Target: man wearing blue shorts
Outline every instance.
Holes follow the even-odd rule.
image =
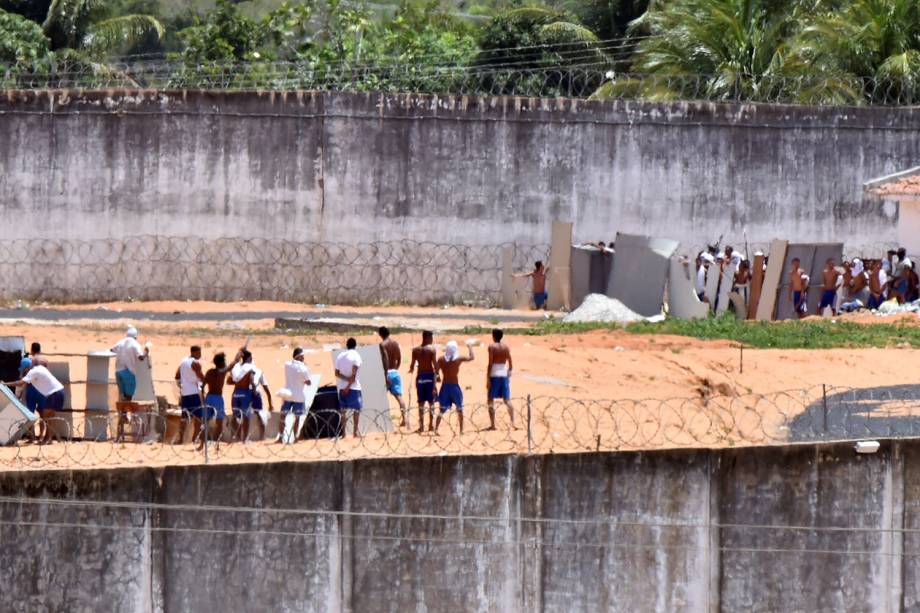
[[[822,314],[826,308],[831,308],[832,314],[836,314],[836,296],[839,285],[840,275],[835,266],[833,258],[826,259],[826,265],[822,275],[823,279],[822,292],[817,314]]]
[[[438,359],[436,367],[442,381],[441,387],[438,397],[438,402],[440,409],[435,425],[434,434],[437,435],[443,414],[453,407],[457,409],[460,435],[463,433],[463,392],[459,382],[459,372],[462,362],[470,362],[474,360],[472,345],[468,345],[469,355],[465,357],[459,356],[459,349],[456,341],[451,341],[446,344],[444,356]]]
[[[48,423],[54,417],[56,412],[63,410],[65,397],[64,392],[64,387],[44,365],[33,362],[28,371],[21,379],[5,384],[11,387],[33,386],[41,396],[38,411],[42,419],[38,439],[39,444],[46,444],[52,442],[52,431]]]
[[[140,362],[148,358],[149,350],[141,347],[137,340],[138,331],[135,327],[129,326],[126,332],[126,336],[110,349],[116,355],[115,370],[116,382],[121,400],[131,401],[136,391],[136,371]]]
[[[503,336],[503,331],[499,329],[493,329],[492,334],[493,342],[488,349],[487,386],[488,409],[490,420],[489,430],[496,430],[494,402],[498,398],[504,402],[508,410],[512,429],[517,430],[514,418],[514,409],[510,395],[510,380],[512,369],[512,361],[510,349],[502,342]]]
[[[383,326],[378,329],[378,333],[381,339],[380,345],[388,392],[397,400],[401,414],[400,428],[409,427],[409,419],[407,406],[403,399],[402,379],[399,370],[401,363],[401,349],[398,343],[390,337],[390,333],[387,327]]]
[[[292,360],[285,363],[284,371],[285,375],[285,388],[289,394],[281,406],[282,420],[281,432],[285,431],[284,421],[287,414],[291,413],[297,418],[303,418],[307,414],[305,387],[311,385],[310,373],[304,362],[304,350],[300,347],[293,349]],[[286,442],[280,433],[277,440],[280,444]],[[299,432],[299,427],[294,433]]]
[[[262,411],[262,400],[259,386],[263,387],[268,395],[269,411],[274,410],[270,391],[262,371],[253,365],[253,357],[250,351],[243,349],[241,353],[241,362],[233,366],[228,382],[235,384],[231,402],[233,417],[237,424],[237,438],[242,442],[248,442],[251,418],[254,411]]]
[[[187,425],[194,417],[196,411],[200,411],[203,403],[201,388],[204,376],[200,361],[201,355],[201,350],[200,346],[195,345],[190,348],[190,355],[181,361],[176,373],[175,378],[179,388],[180,398],[180,406],[183,418],[180,425],[178,439],[180,444],[184,441],[185,431]]]
[[[340,409],[342,413],[342,432],[343,436],[347,421],[345,411],[351,411],[353,416],[353,436],[357,437],[359,433],[359,418],[363,405],[363,401],[359,376],[359,370],[362,364],[361,355],[356,351],[357,343],[353,337],[346,340],[346,350],[340,353],[335,360],[335,370],[336,382],[339,393]]]
[[[437,353],[433,343],[433,333],[429,331],[422,331],[422,346],[413,348],[409,371],[411,375],[418,364],[418,374],[416,380],[416,388],[419,410],[419,424],[418,433],[424,433],[424,418],[426,403],[429,416],[429,431],[434,431],[433,415],[436,396],[436,367]]]
[[[210,419],[215,419],[219,426],[215,437],[218,449],[222,437],[225,414],[225,401],[223,395],[223,390],[227,373],[242,359],[242,348],[236,355],[232,364],[228,365],[226,361],[226,356],[224,352],[218,352],[213,359],[214,366],[207,371],[204,376],[204,406],[194,412],[195,431],[203,434],[208,426]],[[201,436],[201,446],[205,444],[205,437]]]
[[[545,267],[542,261],[536,261],[534,269],[532,272],[514,275],[518,277],[530,277],[532,280],[532,292],[534,307],[538,310],[545,310],[548,296],[546,288],[546,278],[548,271]]]

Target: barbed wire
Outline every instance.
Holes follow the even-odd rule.
[[[0,86],[17,89],[77,88],[94,89],[137,87],[160,89],[195,89],[229,91],[256,90],[292,91],[297,90],[527,96],[672,101],[760,102],[813,105],[914,105],[920,101],[920,80],[911,76],[889,77],[820,74],[799,76],[734,74],[730,80],[724,75],[691,74],[669,75],[634,73],[620,71],[621,53],[629,51],[635,40],[612,39],[594,44],[566,48],[534,46],[544,57],[515,56],[514,48],[495,50],[494,58],[477,65],[458,66],[455,61],[439,64],[421,62],[422,57],[407,61],[383,60],[312,64],[308,62],[270,61],[227,62],[117,61],[104,65],[83,65],[65,61],[41,66],[18,64],[0,66]]]
[[[336,410],[308,413],[301,427],[301,437],[280,445],[281,417],[277,412],[263,428],[254,427],[255,436],[267,435],[267,440],[248,443],[230,442],[240,433],[228,415],[221,435],[212,419],[207,456],[193,420],[175,408],[125,415],[120,426],[118,413],[61,413],[44,420],[55,434],[56,442],[44,446],[25,441],[0,450],[0,465],[12,468],[194,464],[206,462],[341,459],[506,453],[550,453],[677,448],[715,448],[799,442],[911,438],[920,436],[920,386],[908,385],[866,389],[820,386],[765,394],[749,393],[734,395],[703,394],[685,398],[629,400],[588,400],[547,396],[514,398],[517,429],[511,428],[507,409],[500,401],[495,407],[498,429],[491,431],[488,406],[480,404],[465,406],[463,433],[455,413],[447,413],[436,435],[417,432],[417,408],[410,409],[410,428],[393,430],[400,413],[387,406],[361,413],[370,433],[355,438],[349,416]],[[127,436],[117,441],[115,436],[123,428]],[[428,430],[431,415],[423,415]]]
[[[94,240],[11,240],[0,246],[0,275],[17,282],[6,285],[0,295],[10,299],[60,301],[196,299],[225,301],[262,299],[347,304],[411,303],[428,304],[459,303],[494,305],[500,301],[502,252],[511,248],[515,267],[532,267],[534,260],[547,259],[548,246],[511,243],[495,245],[458,245],[430,242],[390,241],[361,244],[258,239],[147,236]]]

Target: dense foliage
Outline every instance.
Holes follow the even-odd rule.
[[[346,0],[265,0],[242,9],[239,0],[216,0],[209,10],[195,12],[188,3],[170,5],[167,0],[0,0],[0,62],[7,64],[6,76],[32,74],[27,86],[54,85],[52,78],[43,83],[34,75],[49,74],[66,84],[85,84],[63,75],[79,73],[88,86],[101,74],[107,83],[228,88],[343,88],[368,91],[411,91],[612,98],[746,100],[836,104],[916,103],[920,96],[920,4],[915,0],[570,0],[542,5],[520,5],[517,0],[486,0],[471,7],[457,0],[404,0],[395,5]]]

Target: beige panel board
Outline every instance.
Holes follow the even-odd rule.
[[[736,264],[728,264],[721,273],[721,278],[718,293],[718,299],[715,312],[720,313],[727,311],[730,299],[729,297],[734,280],[734,276],[738,268]]]
[[[72,399],[71,380],[69,367],[69,363],[65,362],[51,362],[48,366],[49,370],[56,379],[61,382],[64,387],[65,400],[64,401],[64,412],[56,412],[54,419],[49,421],[49,425],[52,432],[53,436],[61,440],[66,440],[75,436],[74,427],[74,415],[71,411],[73,407]]]
[[[745,319],[747,311],[747,304],[743,295],[738,292],[732,292],[729,296],[729,300],[733,306],[734,312],[737,319]]]
[[[633,311],[646,317],[660,314],[664,299],[664,294],[671,258],[679,245],[678,241],[631,234],[618,233],[615,240],[615,255],[608,287],[608,295],[619,300]]]
[[[672,257],[670,262],[668,291],[669,305],[669,315],[679,318],[688,319],[705,318],[708,314],[709,308],[707,304],[699,300],[694,288],[694,279],[693,262],[683,263],[676,257]]]
[[[7,386],[0,385],[0,445],[15,443],[38,418],[21,403]]]
[[[707,299],[709,304],[709,308],[714,310],[718,294],[718,289],[720,276],[719,267],[715,264],[711,264],[707,270],[706,280],[704,294]]]
[[[137,386],[133,400],[137,402],[155,402],[156,400],[153,382],[152,365],[151,359],[146,358],[139,363],[135,374],[137,382]]]
[[[775,240],[771,242],[768,261],[757,309],[756,320],[761,321],[771,321],[773,317],[779,288],[785,262],[785,257],[788,241],[782,240]]]
[[[552,225],[551,247],[549,263],[550,270],[547,285],[548,296],[547,303],[547,308],[551,310],[558,310],[564,308],[571,311],[571,296],[570,279],[572,235],[573,224],[569,222],[554,221]]]
[[[389,403],[385,377],[379,343],[374,345],[360,346],[357,350],[362,360],[362,365],[359,370],[358,378],[362,388],[363,406],[359,423],[359,433],[363,435],[372,432],[394,432],[394,427],[389,412]],[[333,364],[342,351],[332,353]],[[351,419],[349,415],[346,433],[350,429]],[[340,381],[336,378],[337,387]]]

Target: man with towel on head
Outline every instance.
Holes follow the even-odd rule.
[[[281,433],[279,433],[278,442],[285,443],[284,437],[285,427],[284,422],[287,414],[291,412],[295,418],[302,418],[307,414],[305,387],[311,385],[310,373],[304,362],[304,350],[300,347],[296,347],[293,351],[291,360],[285,363],[284,368],[286,397],[281,407],[282,419]]]
[[[138,332],[134,326],[128,326],[126,336],[110,349],[116,355],[115,374],[117,386],[121,400],[131,401],[136,391],[137,383],[136,370],[140,362],[148,358],[149,349],[141,347],[137,340]]]
[[[401,413],[401,418],[400,428],[409,427],[409,419],[407,406],[403,399],[402,381],[399,371],[401,364],[401,349],[398,343],[390,337],[390,333],[387,327],[383,326],[378,329],[378,333],[381,339],[380,347],[384,370],[386,374],[386,383],[388,392],[397,400]]]
[[[468,344],[469,355],[465,357],[459,356],[458,344],[453,340],[447,343],[444,356],[438,359],[436,365],[436,372],[441,376],[441,387],[438,397],[438,402],[440,409],[434,428],[434,434],[437,435],[443,414],[455,406],[458,415],[460,435],[463,433],[463,394],[458,378],[460,366],[464,362],[470,362],[474,360],[472,344]]]

